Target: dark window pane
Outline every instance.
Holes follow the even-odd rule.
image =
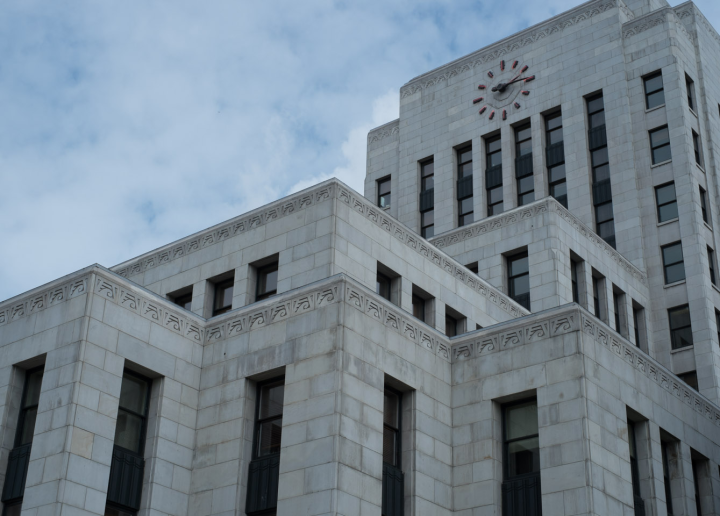
[[[227,311],[232,304],[233,288],[233,280],[215,284],[215,295],[214,314],[218,315]],[[219,311],[223,309],[226,310]]]
[[[510,285],[510,296],[513,297],[529,293],[530,292],[529,281],[529,274],[525,274],[512,279]]]
[[[590,120],[590,124],[591,128],[596,128],[605,124],[605,116],[604,111],[601,111],[601,112],[591,115]]]
[[[391,194],[389,193],[384,195],[380,196],[379,201],[379,203],[378,203],[381,208],[385,208],[391,205]]]
[[[384,395],[384,407],[383,411],[384,417],[384,424],[389,426],[395,429],[399,428],[399,396],[393,392],[385,390]]]
[[[488,167],[494,167],[502,164],[502,154],[499,152],[496,153],[488,155]]]
[[[552,186],[550,194],[554,197],[559,197],[565,195],[567,195],[567,183],[563,182]]]
[[[601,96],[595,98],[588,101],[588,113],[593,113],[597,111],[605,109],[604,108],[604,106],[603,97]]]
[[[261,423],[258,430],[259,434],[258,455],[260,457],[280,452],[282,432],[282,419],[281,418]]]
[[[670,141],[668,128],[666,127],[650,132],[651,144],[652,147],[657,147],[669,143]]]
[[[612,203],[606,203],[596,207],[596,220],[598,224],[600,224],[613,219],[613,208]]]
[[[119,409],[116,427],[114,443],[118,446],[134,452],[139,453],[141,449],[141,444],[143,424],[143,419],[122,409]],[[126,382],[123,379],[123,384]]]
[[[529,439],[508,443],[508,458],[507,473],[509,477],[513,477],[525,474],[536,472],[540,470],[539,457],[539,439],[536,437]]]
[[[26,382],[23,407],[36,406],[39,402],[40,393],[42,380],[44,372],[44,369],[40,369],[29,373]]]
[[[397,466],[396,462],[397,456],[397,432],[391,428],[385,426],[383,430],[383,461],[394,466]]]
[[[462,178],[473,175],[472,174],[472,162],[471,162],[458,166],[459,172],[459,179]]]
[[[376,293],[377,293],[384,298],[390,300],[390,290],[391,283],[390,279],[381,273],[377,273],[376,284]]]
[[[683,261],[682,245],[678,243],[673,245],[667,246],[662,249],[663,257],[663,263],[666,265],[674,264]]]
[[[473,211],[473,198],[471,197],[460,201],[460,208],[461,214],[465,214]]]
[[[433,237],[434,235],[434,226],[429,226],[422,229],[422,234],[423,238],[429,239]]]
[[[562,116],[560,115],[554,115],[546,119],[546,129],[547,131],[551,131],[560,127],[561,127],[562,123]]]
[[[470,214],[464,215],[460,217],[459,226],[464,226],[470,224],[474,222],[474,215],[475,214],[471,213]]]
[[[179,296],[174,299],[174,303],[179,306],[187,310],[191,310],[192,300],[192,293],[180,296]]]
[[[488,191],[489,197],[489,204],[495,204],[499,202],[502,202],[503,198],[503,191],[502,187],[498,187],[492,189]]]
[[[524,437],[538,435],[537,401],[531,401],[507,407],[505,416],[506,432],[505,441]]]
[[[685,272],[683,263],[671,265],[666,267],[665,270],[666,283],[669,284],[679,281],[685,280]]]
[[[517,150],[517,152],[518,156],[522,156],[527,155],[532,153],[532,142],[531,140],[527,140],[520,143],[518,143]]]
[[[647,109],[651,109],[665,104],[664,91],[660,91],[647,95]]]
[[[663,79],[661,74],[659,74],[645,79],[645,91],[647,94],[655,92],[659,90],[663,89]]]
[[[534,202],[535,198],[535,194],[534,192],[530,192],[530,193],[523,194],[519,196],[518,203],[521,206]]]
[[[669,145],[667,145],[652,150],[652,156],[653,164],[661,163],[667,161],[671,159],[671,148]]]
[[[429,190],[434,188],[434,176],[430,176],[422,179],[422,190],[425,191]]]
[[[663,222],[674,219],[678,218],[678,209],[676,201],[671,203],[663,206],[658,207],[659,222]]]
[[[563,135],[562,128],[551,131],[550,131],[547,136],[547,143],[548,145],[552,145],[563,141]]]
[[[503,204],[501,201],[500,203],[490,206],[488,210],[489,214],[489,216],[497,215],[503,213],[504,209],[503,208]]]
[[[491,140],[487,142],[487,153],[492,153],[501,149],[501,140],[502,139],[498,138],[497,139]]]
[[[676,195],[675,190],[674,183],[656,188],[656,196],[658,205],[662,205],[676,200]]]
[[[20,430],[18,446],[24,445],[32,442],[33,440],[34,429],[37,415],[37,407],[25,410],[23,414],[22,427]]]
[[[510,276],[515,276],[529,272],[528,256],[522,258],[510,260],[509,261]]]
[[[413,312],[413,316],[422,321],[426,320],[425,319],[425,300],[416,295],[413,295],[412,298]]]
[[[260,278],[259,293],[261,294],[273,292],[277,292],[277,286],[278,272],[277,265],[275,265],[269,269],[264,269],[260,271]],[[230,304],[232,300],[230,297]]]
[[[424,226],[428,226],[434,224],[434,210],[429,210],[429,211],[421,213],[422,224],[420,225]]]
[[[516,141],[520,142],[524,140],[527,140],[531,138],[531,128],[529,125],[517,130],[516,135]]]
[[[566,178],[566,173],[565,166],[566,165],[563,164],[553,167],[549,170],[550,182],[555,182]]]
[[[458,162],[462,164],[468,162],[472,160],[472,150],[473,149],[469,148],[468,149],[464,149],[458,153]]]
[[[136,513],[122,510],[111,506],[107,506],[105,510],[104,516],[136,516]],[[11,516],[9,513],[7,516]],[[20,515],[19,511],[17,514]]]
[[[421,169],[422,175],[423,177],[434,174],[434,162],[430,162],[422,164]]]
[[[611,219],[610,221],[599,224],[598,223],[597,230],[598,233],[601,238],[606,239],[613,237],[615,234],[614,223]]]
[[[693,345],[693,341],[692,332],[691,328],[688,327],[677,330],[674,330],[671,335],[671,341],[672,349],[677,349]]]
[[[390,192],[391,182],[389,179],[388,180],[384,180],[379,182],[378,185],[378,190],[381,195],[386,194]]]
[[[121,385],[121,390],[119,403],[119,407],[144,416],[146,415],[147,407],[148,382],[126,373],[123,377]]]
[[[609,179],[610,179],[610,170],[608,164],[597,167],[593,171],[593,175],[595,183]]]
[[[608,163],[608,150],[606,146],[600,149],[592,152],[592,166],[595,167]],[[602,179],[596,179],[597,181]]]
[[[284,380],[271,383],[262,386],[260,393],[259,418],[260,420],[275,416],[282,415],[283,411],[284,391]]]
[[[532,190],[534,190],[534,177],[535,176],[531,175],[518,179],[518,192],[522,194]]]

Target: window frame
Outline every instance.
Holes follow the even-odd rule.
[[[693,147],[694,151],[695,161],[698,166],[702,168],[703,166],[703,161],[702,148],[699,135],[693,130],[691,130],[693,142]]]
[[[419,161],[420,171],[420,190],[421,194],[434,189],[434,155],[432,157]],[[420,211],[420,220],[421,236],[426,239],[432,238],[434,235],[434,203],[432,208],[424,211]],[[424,215],[432,213],[432,224],[424,224]],[[426,180],[428,180],[432,178],[432,188],[426,188]],[[432,165],[432,173],[425,173],[427,165]]]
[[[672,161],[671,147],[671,143],[668,124],[648,131],[651,153],[651,159],[652,165],[656,165]],[[667,141],[660,144],[656,145],[654,141],[654,135],[663,131],[667,132]],[[668,159],[656,159],[656,151],[667,148],[670,153]]]
[[[702,186],[699,186],[699,190],[701,210],[703,221],[710,226],[711,216],[708,203],[707,192]]]
[[[487,214],[488,217],[500,214],[504,212],[504,198],[503,184],[501,184],[488,189],[486,186]],[[491,166],[493,156],[500,155],[500,162],[498,166],[502,168],[503,164],[502,155],[502,140],[501,135],[496,135],[496,136],[485,138],[486,164],[486,182],[487,180],[487,172],[491,169],[496,167]],[[500,200],[493,203],[491,203],[491,194],[496,191],[500,191]],[[496,142],[499,142],[499,149],[490,152],[490,146]],[[495,212],[496,206],[501,211]]]
[[[42,393],[42,380],[44,377],[44,372],[45,364],[25,370],[25,377],[23,383],[23,390],[21,398],[20,413],[19,411],[13,444],[14,447],[24,446],[33,442],[34,438],[34,431],[35,423],[33,426],[33,430],[30,441],[25,443],[21,442],[23,432],[28,412],[34,408],[37,421],[37,412],[39,405],[40,394]],[[40,389],[38,397],[38,403],[33,405],[25,406],[26,398],[28,394],[28,390],[30,377],[38,371],[42,371],[42,375],[40,377]]]
[[[707,252],[709,268],[709,272],[712,284],[717,286],[716,267],[715,257],[714,250],[709,246],[707,246]]]
[[[377,206],[383,209],[388,209],[391,205],[392,199],[391,180],[391,176],[389,175],[376,181],[377,195]],[[388,191],[385,193],[382,192],[382,186],[386,184],[388,185]],[[383,204],[384,197],[389,197],[389,201],[387,204]]]
[[[674,284],[683,281],[687,279],[686,272],[684,266],[684,255],[681,241],[677,241],[661,246],[661,258],[663,266],[665,285]],[[683,265],[683,278],[670,282],[668,280],[668,268],[680,264],[681,262]],[[679,247],[680,251],[681,259],[677,261],[670,263],[665,263],[665,250],[673,247]]]
[[[538,474],[542,469],[540,453],[540,446],[538,443],[538,471],[509,477],[509,467],[510,463],[509,456],[509,444],[516,442],[535,438],[539,438],[539,414],[537,396],[531,397],[503,404],[501,405],[502,425],[502,432],[501,436],[502,440],[503,481],[513,480]],[[507,414],[508,410],[516,406],[528,403],[534,402],[536,410],[536,414],[538,425],[538,434],[530,434],[511,439],[507,439],[508,429]]]
[[[391,301],[392,293],[392,279],[384,273],[377,271],[376,274],[376,293],[388,301]],[[382,286],[383,282],[387,285],[387,297],[380,291]]]
[[[659,70],[643,77],[643,90],[645,98],[646,104],[646,110],[656,109],[665,105],[666,104],[664,92],[664,81],[663,77],[662,70]],[[659,93],[657,92],[662,92],[662,102],[654,106],[650,107],[650,96]],[[648,82],[658,77],[660,77],[660,87],[652,91],[648,91]]]
[[[529,121],[514,128],[515,148],[515,152],[516,158],[527,156],[532,156],[532,126]],[[517,177],[517,167],[516,170],[517,202],[518,207],[528,204],[535,201],[535,196],[534,175],[532,172],[521,177]],[[522,145],[527,142],[530,142],[530,151],[523,154],[521,154]],[[528,136],[521,140],[520,133],[528,130]],[[522,184],[527,186],[528,182],[532,187],[521,191]],[[532,194],[532,200],[525,200],[524,197],[530,194]]]
[[[269,384],[282,382],[283,390],[285,386],[285,374],[261,381],[256,383],[255,420],[251,460],[264,459],[274,456],[280,455],[281,451],[264,455],[260,455],[259,451],[260,441],[260,428],[263,423],[274,421],[278,419],[282,420],[284,416],[284,391],[283,394],[283,410],[279,416],[269,416],[261,420],[260,418],[261,396],[261,392],[263,387]]]
[[[656,211],[657,219],[659,224],[675,220],[679,218],[679,215],[677,201],[677,195],[674,183],[674,181],[673,181],[654,187],[655,195],[656,207]],[[658,190],[666,188],[670,186],[672,186],[673,194],[673,200],[666,202],[661,204],[658,195]],[[661,215],[661,208],[671,205],[671,204],[675,204],[675,210],[676,214],[674,217],[663,219]]]
[[[234,296],[234,275],[232,278],[224,279],[214,283],[212,317],[219,316],[232,310],[232,296],[230,305],[224,305],[218,308],[218,301],[220,290],[222,288],[224,298],[224,293],[228,288],[233,289],[233,298]]]
[[[390,428],[395,434],[395,443],[394,458],[397,463],[389,465],[402,470],[402,411],[403,397],[402,393],[386,384],[383,390],[389,392],[396,396],[398,405],[397,408],[397,419],[398,427],[394,428],[386,423],[385,418],[385,407],[383,407],[383,436],[386,427]],[[385,461],[385,451],[383,448],[383,464],[390,464]],[[383,446],[384,444],[384,437],[383,439]]]
[[[696,112],[695,105],[695,99],[696,99],[695,95],[694,82],[689,76],[690,75],[685,74],[686,92],[687,96],[688,106],[694,113]]]
[[[116,434],[113,439],[113,445],[128,453],[133,454],[139,457],[144,457],[145,447],[147,436],[147,431],[149,416],[149,405],[152,394],[152,379],[134,371],[126,368],[123,372],[123,380],[126,375],[131,376],[147,384],[147,394],[145,402],[145,416],[134,411],[128,409],[121,406],[119,401],[118,408],[118,418],[121,410],[142,419],[142,425],[139,443],[139,451],[131,450],[117,444]]]
[[[668,318],[670,334],[670,341],[672,350],[681,349],[687,348],[694,345],[694,340],[692,332],[692,325],[689,311],[689,305],[687,304],[672,307],[667,310],[668,314]],[[673,328],[672,323],[673,319],[672,314],[674,312],[678,312],[685,309],[688,309],[688,320],[690,321],[688,325],[679,327]],[[674,340],[675,333],[681,330],[687,329],[688,327],[690,330],[690,336],[691,340],[690,344],[675,347],[674,344],[675,338]]]
[[[260,291],[261,279],[264,275],[266,277],[268,273],[277,272],[279,273],[279,261],[276,261],[257,268],[256,272],[255,301],[261,301],[269,298],[277,294],[277,278],[276,281],[274,290],[267,290],[261,293]]]
[[[506,256],[507,275],[508,285],[508,295],[515,301],[519,303],[515,298],[519,296],[526,295],[528,296],[528,305],[530,305],[530,295],[531,291],[530,284],[530,270],[529,255],[527,250],[523,250]],[[526,294],[514,294],[515,287],[514,285],[514,281],[524,276],[527,276],[528,280],[528,290]],[[523,259],[527,260],[527,272],[519,273],[521,274],[512,275],[512,263]],[[530,310],[530,306],[527,306],[526,309]]]
[[[457,177],[457,181],[473,176],[473,170],[472,143],[470,143],[455,149],[457,165],[456,164]],[[474,198],[472,192],[461,199],[458,195],[458,227],[462,227],[474,222],[474,206],[472,201],[469,203],[470,207],[469,211],[463,212],[463,207],[464,201],[471,200]],[[462,175],[464,166],[465,165],[470,164],[470,173]],[[460,161],[463,154],[469,154],[469,159],[464,161]],[[472,215],[472,220],[466,221],[465,218]]]
[[[668,448],[674,444],[671,441],[661,440],[661,459],[663,470],[663,478],[666,501],[667,515],[669,516],[673,516],[674,514],[672,506],[672,492],[671,485],[670,466],[668,456],[669,452]]]

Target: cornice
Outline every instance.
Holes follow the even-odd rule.
[[[712,38],[720,45],[720,35],[710,23],[704,15],[693,2],[687,2],[674,8],[674,11],[677,17],[681,22],[679,24],[685,28],[682,20],[689,17],[692,18],[695,23],[699,20],[700,24],[707,30]]]
[[[588,239],[616,264],[643,284],[647,286],[647,277],[645,273],[634,265],[621,254],[601,238],[597,234],[552,197],[546,197],[528,205],[510,210],[500,215],[490,217],[474,223],[440,235],[429,242],[439,248],[444,248],[468,239],[510,226],[530,218],[549,212],[555,212],[584,237]]]
[[[368,135],[368,144],[380,141],[386,138],[394,135],[399,134],[399,119],[396,119],[382,126],[376,128],[370,131]]]
[[[466,338],[452,339],[452,362],[475,359],[560,335],[581,331],[591,336],[607,350],[626,361],[642,374],[669,393],[684,402],[715,425],[720,427],[720,408],[698,392],[688,386],[661,364],[577,305],[571,304],[552,311],[550,315],[525,318],[515,324],[506,323],[475,332]]]
[[[615,8],[624,6],[621,0],[600,0],[586,3],[576,8],[500,41],[416,78],[409,82],[401,88],[401,99],[441,82],[512,53],[552,35],[561,33],[566,29]]]
[[[115,266],[110,269],[123,277],[131,277],[147,270],[175,260],[249,231],[262,226],[272,221],[280,219],[333,197],[334,180],[329,180],[313,187],[284,198],[205,230]]]
[[[440,250],[408,228],[382,211],[364,197],[338,182],[337,194],[338,199],[417,253],[453,278],[460,281],[484,297],[514,318],[530,313],[510,298],[471,272],[448,255]]]
[[[691,42],[695,39],[680,20],[675,11],[672,7],[666,7],[647,14],[623,25],[623,38],[627,39],[642,33],[655,27],[661,26],[670,21],[671,16],[677,27]]]

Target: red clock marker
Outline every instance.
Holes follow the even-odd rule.
[[[526,70],[527,72],[528,66],[526,65],[522,68],[521,73],[524,73]]]
[[[507,119],[507,114],[505,109],[503,109],[502,115],[502,119],[505,120]]]
[[[525,83],[533,81],[535,78],[535,76],[530,76],[524,79],[524,81]]]
[[[501,71],[504,71],[505,67],[505,61],[503,60],[501,60],[501,65],[500,63]]]
[[[521,106],[518,102],[514,102],[514,104],[515,108],[519,109]]]
[[[487,89],[486,88],[486,86],[482,84],[480,85],[478,85],[478,89],[481,90]]]
[[[512,66],[512,69],[515,69],[519,63],[517,60],[515,60]]]
[[[486,111],[487,107],[488,106],[486,106],[482,107],[479,111],[479,114],[483,114]]]
[[[521,91],[522,94],[526,96],[527,96],[531,93],[529,91],[525,90]]]
[[[491,121],[494,118],[495,112],[494,110],[490,113],[489,118]]]
[[[487,77],[493,78],[494,76],[493,72],[491,71],[489,71],[487,75],[489,76]]]
[[[484,97],[480,97],[478,98],[477,98],[473,100],[473,104],[476,104],[484,100]]]

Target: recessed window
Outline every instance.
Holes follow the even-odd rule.
[[[658,72],[644,78],[644,86],[646,101],[646,106],[648,110],[665,104],[662,72]]]
[[[572,292],[573,302],[578,303],[580,302],[579,288],[578,279],[579,274],[578,271],[580,264],[575,260],[571,259],[571,274]]]
[[[193,295],[193,291],[192,286],[190,286],[171,293],[167,296],[173,303],[187,310],[191,310],[192,301]]]
[[[695,111],[695,99],[694,82],[690,77],[686,75],[686,91],[687,95],[688,105],[691,110]]]
[[[378,271],[376,278],[376,293],[385,299],[390,300],[391,296],[391,279]]]
[[[596,233],[614,248],[616,244],[611,183],[610,178],[609,157],[607,143],[607,137],[605,125],[604,104],[603,95],[599,94],[587,99],[587,107],[590,130],[588,134],[591,155],[593,200],[595,211]]]
[[[278,272],[278,263],[274,262],[257,270],[257,286],[256,301],[262,300],[277,294]]]
[[[37,414],[42,381],[44,373],[44,367],[40,367],[29,371],[26,374],[23,396],[16,434],[15,446],[22,446],[32,442]]]
[[[426,304],[425,300],[418,295],[414,294],[412,296],[412,301],[413,315],[418,319],[424,322],[425,320]]]
[[[698,134],[693,131],[692,132],[693,146],[694,150],[695,160],[698,166],[702,166],[702,157],[700,143]]]
[[[697,391],[698,389],[698,380],[696,371],[691,371],[686,373],[680,374],[678,376],[682,381],[692,388]]]
[[[434,161],[432,159],[420,163],[421,173],[420,213],[421,217],[421,237],[428,239],[434,237]]]
[[[535,399],[505,406],[503,411],[504,419],[504,476],[507,481],[515,478],[535,473],[539,473],[540,469],[538,418],[537,402]]]
[[[665,284],[671,284],[686,279],[683,258],[683,254],[681,241],[661,247],[665,279]]]
[[[284,400],[284,379],[278,379],[259,385],[258,414],[256,428],[255,448],[254,452],[255,458],[258,458],[280,453],[281,448],[283,408]]]
[[[399,305],[400,303],[400,298],[401,276],[380,262],[377,263],[376,282],[376,293],[392,303]]]
[[[516,151],[516,175],[518,198],[518,207],[535,201],[534,186],[532,148],[532,136],[530,124],[525,124],[515,129]]]
[[[660,223],[679,218],[678,217],[678,209],[674,182],[655,187],[658,221]]]
[[[518,254],[507,258],[508,269],[508,274],[509,294],[511,298],[530,311],[530,295],[529,272],[529,261],[527,252]]]
[[[662,441],[661,448],[665,494],[667,511],[668,516],[672,516],[674,514],[673,510],[671,485],[670,466],[669,457],[672,453],[670,448],[673,446],[673,443],[668,441]]]
[[[453,337],[464,334],[466,330],[467,319],[457,311],[446,305],[445,310],[445,332],[448,337]]]
[[[552,196],[566,208],[568,207],[564,148],[564,141],[562,121],[562,115],[560,111],[545,117],[546,142],[546,156],[548,172],[549,190],[550,195]]]
[[[708,207],[707,194],[705,190],[701,187],[699,187],[700,201],[702,216],[704,222],[710,225],[710,216]]]
[[[636,347],[641,347],[641,343],[644,343],[645,327],[645,315],[644,308],[633,300],[632,304],[633,312],[634,335],[635,343]]]
[[[634,503],[636,514],[645,514],[645,505],[641,495],[640,484],[639,469],[638,464],[639,460],[637,446],[637,434],[639,429],[634,421],[628,420],[628,432],[632,483]]]
[[[472,146],[466,146],[456,151],[457,157],[457,188],[458,214],[459,218],[458,223],[459,227],[472,223],[474,221],[473,190],[472,169],[473,171],[472,156]]]
[[[717,285],[716,281],[715,264],[714,251],[709,247],[707,247],[707,252],[709,267],[709,272],[711,281],[713,285]]]
[[[502,152],[500,135],[486,140],[486,181],[487,203],[487,212],[488,216],[496,215],[503,212],[503,194],[502,171]]]
[[[671,345],[672,349],[678,349],[693,345],[693,338],[688,304],[678,307],[672,308],[668,310],[671,339]]]
[[[412,312],[414,317],[432,326],[435,324],[433,297],[428,293],[415,285],[412,285]]]
[[[598,272],[593,269],[592,276],[593,295],[594,307],[594,315],[602,320],[606,312],[603,306],[603,303],[607,298],[604,292],[605,284],[605,278],[601,276]]]
[[[719,312],[716,308],[715,313],[716,325],[718,340],[719,344],[720,342],[720,310]]]
[[[478,262],[475,262],[467,265],[466,266],[469,270],[475,274],[478,274],[479,272],[479,266]]]
[[[383,426],[383,462],[391,466],[401,468],[401,394],[393,389],[386,386],[384,393]]]
[[[623,321],[625,318],[625,293],[613,285],[613,300],[614,316],[615,330],[623,336],[627,336],[624,326]]]
[[[656,164],[671,160],[671,152],[669,134],[668,126],[666,126],[650,131],[650,137],[652,157],[652,163]]]
[[[232,278],[215,283],[214,294],[214,300],[212,316],[220,315],[229,311],[232,309],[232,301],[234,289],[234,278]]]
[[[386,208],[390,206],[391,202],[391,177],[387,177],[382,179],[377,182],[378,199],[377,203],[380,208]]]

